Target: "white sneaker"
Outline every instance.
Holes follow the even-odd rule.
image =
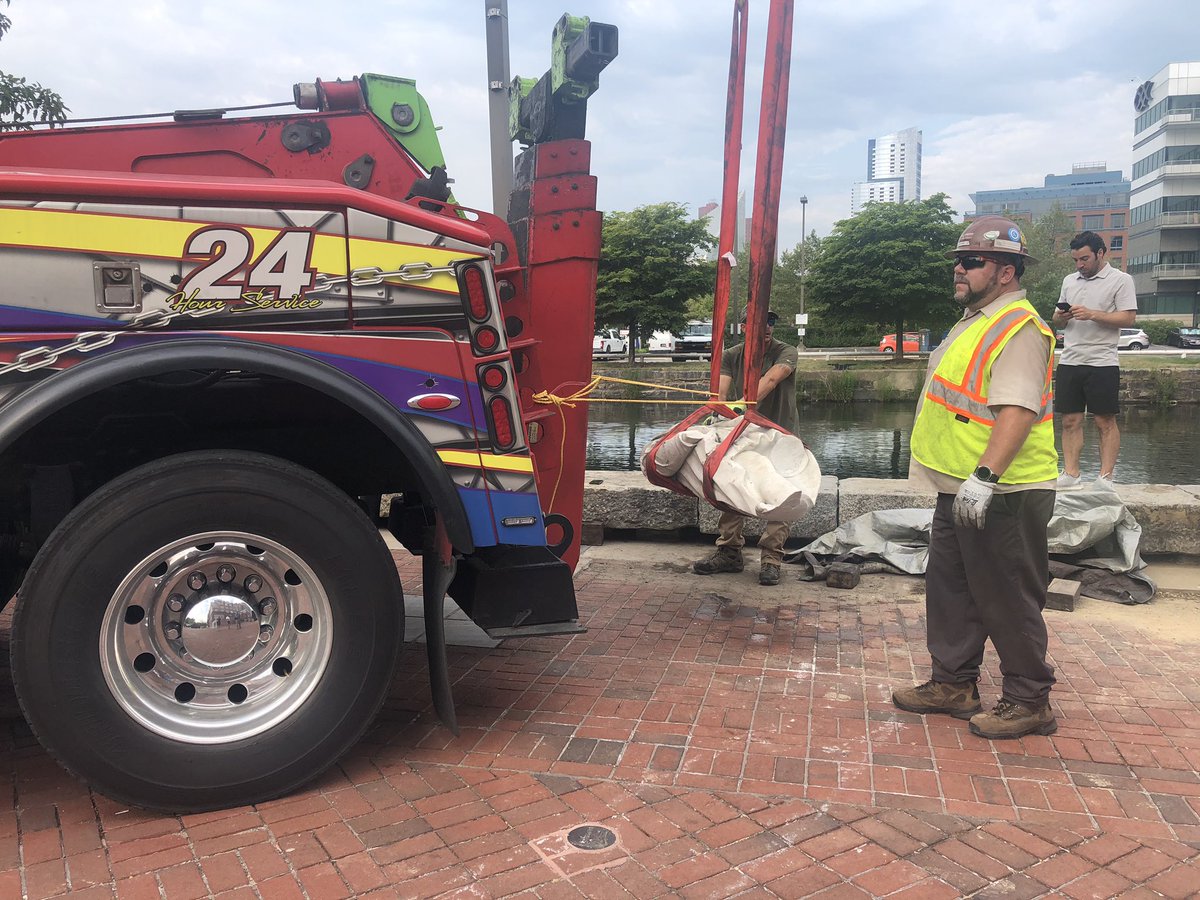
[[[1112,473],[1106,475],[1102,474],[1097,477],[1093,485],[1094,488],[1115,491],[1114,481]]]
[[[1069,475],[1064,471],[1059,474],[1056,485],[1057,489],[1066,489],[1080,486],[1082,479],[1082,475]]]

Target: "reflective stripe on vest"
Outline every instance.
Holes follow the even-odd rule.
[[[1020,328],[1032,322],[1053,348],[1054,336],[1027,300],[1021,299],[1006,306],[989,319],[984,317],[958,335],[942,357],[926,388],[925,400],[913,429],[911,448],[913,458],[929,468],[964,479],[975,469],[988,441],[995,419],[988,402],[992,365],[1002,349]],[[1002,483],[1015,484],[1051,481],[1056,477],[1058,465],[1053,436],[1052,348],[1048,357],[1039,415],[1024,445],[1001,479]]]

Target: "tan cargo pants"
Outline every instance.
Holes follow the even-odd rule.
[[[782,564],[783,547],[790,531],[790,523],[769,521],[764,524],[763,532],[757,543],[761,554],[760,563]],[[745,517],[735,513],[722,512],[718,523],[719,535],[716,541],[716,547],[728,547],[740,551],[745,544],[743,533]]]

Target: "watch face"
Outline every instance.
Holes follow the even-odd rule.
[[[1152,99],[1153,81],[1146,81],[1136,89],[1134,101],[1135,109],[1139,112],[1145,112],[1149,107]]]

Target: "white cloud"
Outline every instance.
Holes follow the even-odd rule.
[[[1131,9],[1116,0],[1012,0],[1002,6],[914,0],[858,0],[823,4],[797,3],[779,246],[793,247],[800,237],[800,195],[807,195],[806,225],[822,234],[848,215],[851,184],[865,177],[867,139],[913,125],[925,134],[924,194],[946,191],[959,211],[970,208],[970,191],[1039,184],[1046,173],[1067,173],[1072,163],[1101,159],[1129,174],[1133,88],[1168,62],[1196,58],[1192,0],[1163,0]],[[432,107],[459,198],[470,205],[491,206],[483,2],[458,0],[429,5],[403,0],[362,0],[339,7],[314,0],[219,0],[195,5],[165,0],[97,7],[94,0],[16,1],[7,10],[14,27],[0,44],[0,67],[58,89],[79,118],[289,100],[293,82],[350,77],[368,71],[413,77]],[[588,130],[603,208],[622,209],[671,199],[695,206],[720,194],[732,0],[582,0],[571,11],[619,26],[621,55],[605,73],[590,106]],[[510,0],[511,72],[536,77],[549,67],[549,32],[564,10],[560,0]],[[768,2],[752,3],[741,183],[751,197]]]

